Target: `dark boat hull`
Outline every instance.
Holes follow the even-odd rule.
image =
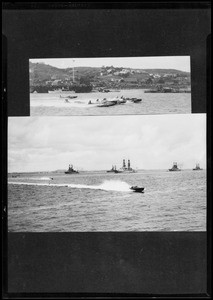
[[[144,193],[144,189],[146,188],[140,187],[131,187],[130,189],[135,192],[140,193]]]
[[[101,107],[108,107],[113,106],[117,103],[112,102],[110,103],[104,103],[96,106]]]
[[[79,172],[65,172],[65,174],[72,174],[70,175],[75,174],[79,174]]]
[[[143,100],[141,99],[134,99],[136,100],[132,100],[132,102],[137,103],[141,102]]]

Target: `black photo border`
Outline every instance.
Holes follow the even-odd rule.
[[[165,232],[141,233],[85,233],[38,233],[7,233],[7,116],[30,116],[29,101],[26,106],[26,88],[29,83],[25,70],[27,64],[26,60],[19,61],[20,71],[11,65],[11,55],[19,60],[22,47],[25,39],[23,34],[22,44],[17,46],[17,54],[12,54],[16,49],[11,49],[11,45],[15,45],[16,35],[14,31],[14,41],[4,33],[4,25],[11,20],[7,19],[6,23],[3,19],[3,95],[1,120],[2,130],[2,182],[3,244],[3,253],[2,257],[3,267],[3,298],[78,298],[82,297],[87,298],[93,297],[98,298],[145,298],[160,297],[179,298],[183,297],[198,298],[210,298],[211,292],[211,280],[212,262],[211,251],[212,247],[211,232],[212,228],[211,213],[211,186],[210,181],[211,177],[211,108],[211,72],[210,68],[211,52],[210,35],[206,36],[206,62],[206,67],[200,78],[192,77],[192,92],[198,90],[200,99],[192,103],[192,113],[207,113],[207,119],[207,208],[207,232],[181,232],[169,233]],[[153,245],[153,239],[157,241],[155,246],[161,248],[161,255],[156,257],[163,260],[159,267],[165,266],[167,272],[171,271],[172,262],[176,267],[177,259],[181,259],[182,255],[181,249],[186,241],[186,237],[190,240],[189,247],[189,253],[180,262],[181,267],[185,264],[191,266],[188,260],[191,254],[194,260],[202,253],[206,253],[203,264],[206,268],[206,275],[204,269],[200,270],[198,265],[198,274],[206,276],[206,293],[181,293],[171,294],[167,292],[157,293],[139,293],[136,286],[136,291],[125,292],[125,286],[115,277],[115,286],[111,284],[111,291],[107,290],[107,286],[96,288],[99,292],[80,290],[76,292],[42,292],[42,288],[31,293],[24,291],[24,284],[23,279],[28,279],[28,287],[35,288],[32,283],[36,271],[38,276],[42,276],[43,266],[47,267],[43,279],[48,279],[48,272],[52,270],[52,263],[62,260],[62,253],[67,259],[71,259],[68,253],[71,244],[64,245],[63,249],[57,246],[57,241],[64,242],[74,238],[74,246],[81,252],[81,246],[87,246],[88,258],[84,263],[88,274],[88,267],[94,268],[92,260],[96,258],[98,263],[103,260],[107,265],[111,256],[113,265],[125,263],[120,257],[126,257],[126,262],[132,262],[131,266],[136,267],[131,260],[132,256],[131,243],[125,248],[125,244],[134,236],[132,243],[139,247],[141,243],[139,235],[143,235],[142,239],[148,241],[147,256]],[[196,10],[209,10],[211,3],[207,1],[175,2],[148,2],[142,2],[126,3],[122,2],[92,3],[80,2],[76,3],[58,2],[33,2],[29,3],[17,2],[3,2],[3,12],[16,12],[24,10],[29,12],[43,10],[77,10],[94,9],[115,10],[120,9],[133,10],[138,9],[165,10],[169,9]],[[16,72],[23,75],[23,90],[16,98],[25,99],[20,108],[20,103],[16,102],[11,91],[17,89],[20,83],[20,78],[14,80]],[[60,264],[56,262],[56,272],[50,279],[48,287],[60,280],[62,270]],[[113,247],[117,245],[117,250],[121,251],[121,256],[116,256],[116,253],[107,256],[107,260],[102,256],[107,254],[104,249],[106,245]],[[173,257],[169,257],[170,261],[167,267],[166,259],[175,245],[180,253],[173,253]],[[98,244],[100,251],[97,258],[93,246],[85,242],[88,237],[92,245]],[[55,246],[57,250],[52,252],[56,255],[49,260],[46,254],[51,255],[48,248]],[[196,86],[199,83],[206,86],[206,94],[199,90]],[[69,274],[80,276],[82,271],[77,269],[73,272],[69,270]],[[116,285],[123,288],[124,292],[112,292]],[[192,64],[192,72],[200,70],[194,59],[195,69]],[[8,284],[14,281],[12,292],[8,290]],[[28,30],[20,26],[17,30],[23,33]],[[162,244],[168,247],[164,255],[162,251]],[[134,258],[140,264],[140,255]],[[160,278],[169,279],[169,273]],[[93,277],[98,281],[98,275],[104,275],[103,272]],[[42,249],[40,245],[45,245],[46,240],[46,249]],[[96,266],[94,271],[98,272],[100,268]],[[202,264],[202,256],[197,260]],[[109,275],[113,275],[113,270],[109,271]],[[193,256],[193,247],[200,242],[194,250]],[[178,281],[182,282],[179,273]],[[43,282],[41,278],[36,284]],[[166,283],[159,282],[160,286]],[[82,250],[81,258],[85,251]],[[203,94],[207,97],[202,99]],[[198,44],[198,54],[200,49]],[[131,57],[135,54],[131,52]],[[17,287],[18,292],[14,292]],[[119,240],[118,246],[116,240]]]

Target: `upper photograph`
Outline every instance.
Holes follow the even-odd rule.
[[[95,116],[102,115],[129,115],[160,114],[186,114],[191,113],[191,79],[190,56],[158,56],[154,57],[114,57],[92,58],[78,58],[34,59],[29,59],[29,81],[30,103],[30,115],[35,116],[68,116],[91,115]]]

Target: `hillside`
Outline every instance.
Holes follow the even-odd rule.
[[[191,74],[188,72],[178,70],[174,69],[143,69],[144,71],[149,73],[150,74],[157,74],[161,75],[170,74],[182,74],[188,76]]]
[[[29,66],[30,78],[30,86],[32,89],[36,87],[42,87],[48,89],[62,88],[67,89],[72,89],[73,84],[83,84],[90,85],[92,84],[93,88],[98,88],[102,87],[107,88],[137,88],[144,87],[159,83],[161,84],[171,82],[175,85],[188,86],[190,83],[190,73],[172,69],[138,69],[109,67],[74,67],[74,82],[73,79],[73,68],[65,68],[63,69],[55,67],[42,63],[34,63],[30,62]]]

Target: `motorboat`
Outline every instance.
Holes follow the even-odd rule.
[[[133,99],[132,102],[137,103],[141,102],[143,100],[141,99],[140,99],[136,98],[138,99]]]
[[[142,99],[140,98],[123,98],[123,100],[130,101],[134,103],[138,103],[142,101]]]
[[[71,95],[64,96],[60,95],[60,98],[66,98],[73,99],[79,97],[77,96],[69,96]]]
[[[96,106],[98,107],[107,107],[116,105],[116,103],[112,101],[105,101],[100,104]]]
[[[143,187],[134,186],[130,187],[130,190],[135,191],[133,192],[144,193],[144,189],[146,188]]]

